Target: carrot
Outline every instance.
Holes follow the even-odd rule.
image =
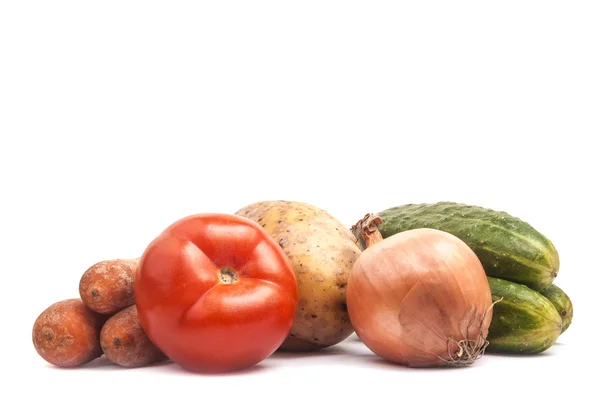
[[[51,305],[38,316],[33,325],[32,338],[35,349],[44,360],[59,367],[76,367],[89,362],[101,356],[102,352],[100,344],[100,331],[107,317],[93,311],[86,306],[80,298],[61,300]]]
[[[134,294],[134,282],[135,272],[139,263],[139,258],[133,259],[116,259],[100,261],[87,269],[82,276],[79,283],[79,290],[80,296],[84,303],[91,309],[99,313],[111,315],[135,303]]]
[[[120,311],[108,319],[101,331],[101,347],[107,359],[121,366],[129,368],[134,368],[148,365],[167,358],[149,339],[143,329],[139,320],[138,312],[136,306],[132,305]]]

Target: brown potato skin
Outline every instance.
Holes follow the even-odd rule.
[[[81,299],[75,298],[60,301],[51,305],[38,316],[33,325],[32,338],[35,349],[44,360],[56,366],[66,368],[76,367],[89,362],[101,356],[102,352],[100,345],[100,331],[107,317],[90,310]]]
[[[167,358],[149,339],[141,326],[136,305],[132,305],[118,312],[107,320],[102,329],[100,339],[101,347],[107,359],[121,366],[131,368],[142,367]]]
[[[281,346],[279,350],[294,351],[314,351],[337,344],[354,332],[350,321],[346,305],[346,284],[350,272],[361,251],[352,232],[332,215],[316,206],[301,202],[281,200],[271,200],[250,204],[235,213],[257,222],[282,248],[290,260],[297,278],[299,299],[295,321],[290,334]]]
[[[86,270],[82,276],[79,283],[79,290],[80,296],[84,303],[91,309],[99,313],[111,315],[135,303],[134,292],[134,283],[135,271],[138,267],[140,258],[133,259],[117,259],[101,261],[93,265]]]

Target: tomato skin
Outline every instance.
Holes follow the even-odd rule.
[[[261,362],[277,350],[289,333],[293,324],[298,300],[296,276],[287,257],[276,242],[255,222],[240,216],[224,214],[198,214],[186,217],[172,224],[150,243],[141,257],[135,280],[135,298],[141,324],[150,340],[174,362],[191,371],[215,373],[244,369]],[[220,274],[234,270],[237,275],[232,283],[222,279]]]

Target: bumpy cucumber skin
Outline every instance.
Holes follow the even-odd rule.
[[[486,352],[514,354],[534,354],[543,352],[552,346],[561,334],[562,328],[562,321],[558,312],[550,301],[538,292],[524,285],[488,276],[493,302],[500,301],[494,304],[492,319],[487,338],[489,342]]]
[[[562,320],[562,332],[563,334],[571,324],[573,316],[573,305],[571,300],[566,293],[566,292],[559,287],[555,284],[552,284],[540,292],[543,296],[547,298],[554,306],[557,310]]]
[[[451,202],[410,204],[389,208],[378,214],[383,222],[378,228],[384,239],[401,231],[419,228],[433,228],[448,232],[463,240],[478,256],[488,276],[506,279],[517,283],[524,284],[535,290],[542,290],[552,283],[559,271],[559,256],[555,247],[551,241],[527,223],[507,213],[477,206]]]

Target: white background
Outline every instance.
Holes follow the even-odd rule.
[[[596,395],[598,296],[598,195],[600,103],[600,9],[597,2],[520,1],[484,2],[447,1],[443,2],[317,1],[290,2],[24,1],[0,2],[0,235],[2,271],[2,400],[29,396],[64,400],[127,399],[165,396],[169,399],[233,399],[238,395],[268,399],[345,399],[352,395],[372,399],[525,399],[560,399],[587,388]],[[561,269],[556,282],[569,293],[576,309],[573,324],[554,347],[538,357],[485,356],[467,369],[416,370],[384,364],[353,338],[320,354],[289,358],[276,354],[248,372],[213,377],[191,374],[171,365],[125,370],[100,361],[72,371],[50,367],[36,354],[31,342],[32,321],[52,302],[77,295],[78,281],[85,268],[102,259],[138,256],[158,232],[177,219],[196,212],[234,212],[250,202],[265,199],[304,200],[331,212],[349,226],[366,213],[405,203],[451,200],[504,210],[529,222],[553,241],[560,253]]]

